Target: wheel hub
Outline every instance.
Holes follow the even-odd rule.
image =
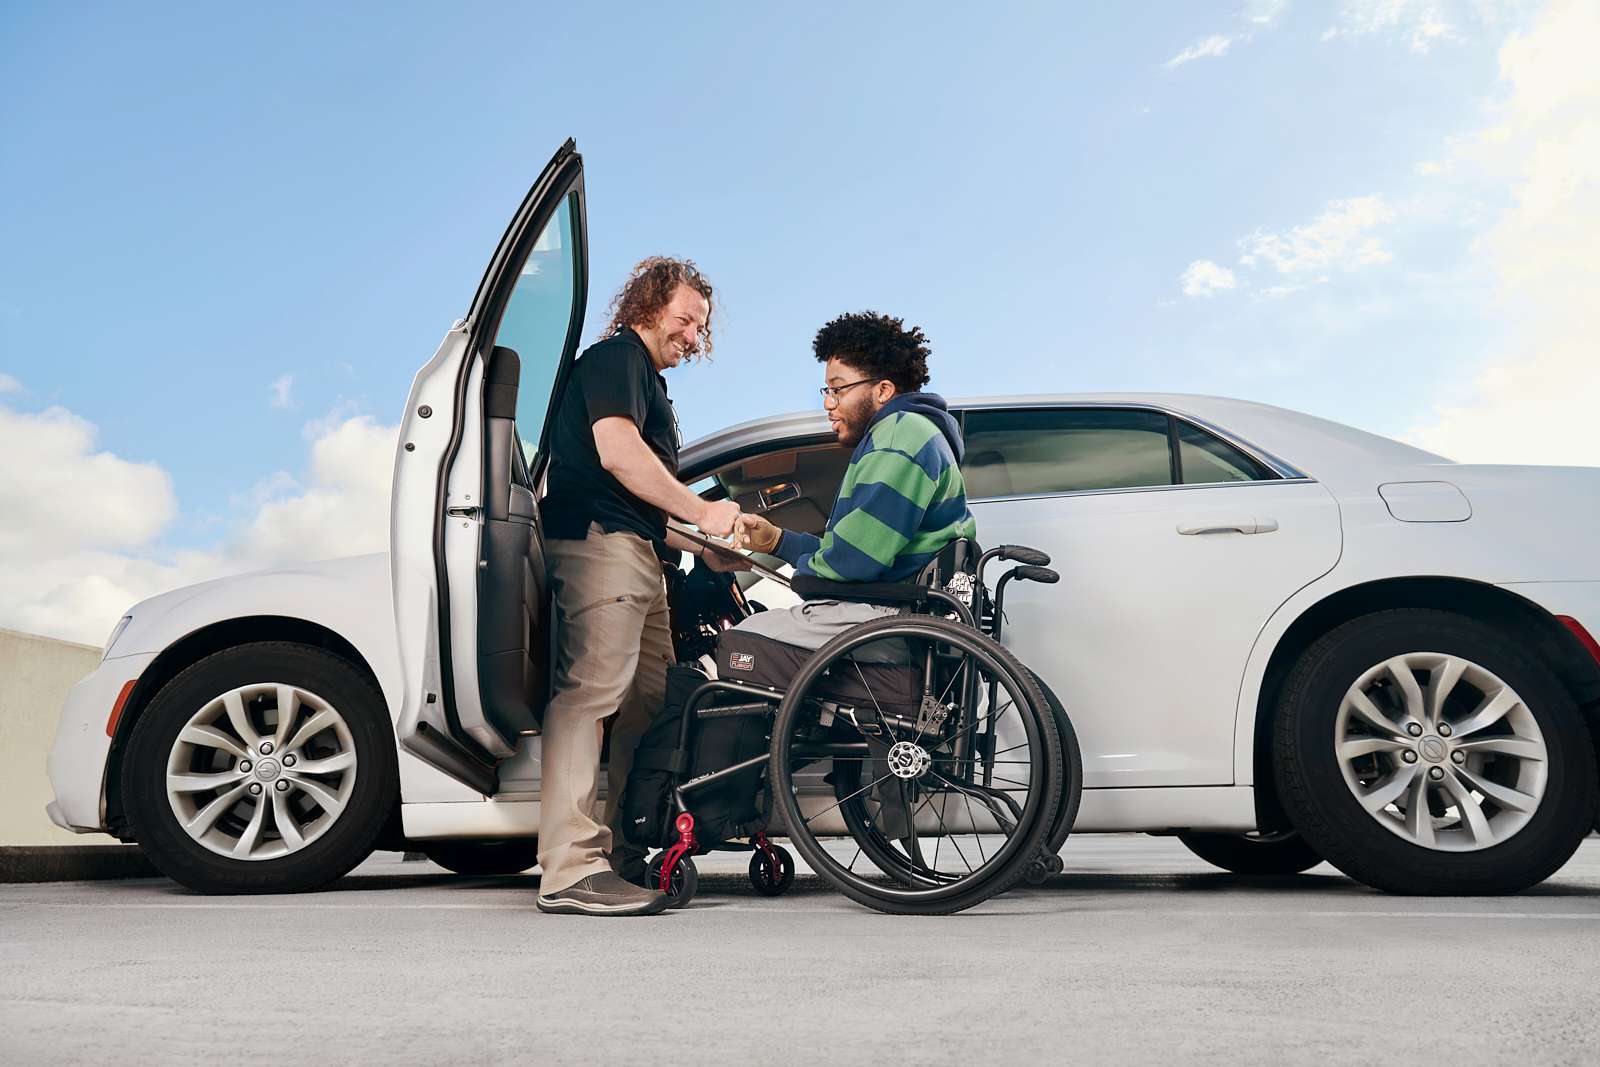
[[[269,784],[278,778],[281,773],[281,767],[278,761],[270,758],[265,758],[260,760],[254,765],[253,774],[256,779],[265,784]]]
[[[931,759],[927,752],[918,744],[908,741],[900,741],[891,747],[887,759],[889,769],[896,777],[909,780],[921,776],[931,764]]]
[[[1443,763],[1448,756],[1448,747],[1442,739],[1434,736],[1430,736],[1423,739],[1417,748],[1421,756],[1425,761],[1435,764]]]

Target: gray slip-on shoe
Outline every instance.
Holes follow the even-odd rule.
[[[609,916],[655,915],[666,909],[669,900],[664,894],[631,884],[610,871],[585,877],[567,888],[550,894],[540,894],[537,900],[538,910],[549,913]]]

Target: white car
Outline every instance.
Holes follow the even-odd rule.
[[[1232,870],[1294,872],[1325,858],[1355,878],[1394,892],[1508,892],[1536,883],[1563,865],[1596,819],[1595,725],[1600,693],[1600,565],[1591,548],[1600,520],[1600,470],[1467,466],[1328,421],[1247,402],[1191,396],[1123,395],[1006,398],[955,403],[968,444],[964,470],[982,544],[1020,543],[1049,551],[1063,579],[1054,587],[1014,582],[1006,604],[1006,640],[1064,702],[1081,738],[1085,786],[1076,832],[1179,833],[1198,854]],[[163,872],[206,891],[299,891],[342,875],[377,846],[418,848],[461,872],[517,871],[533,865],[539,822],[539,714],[547,695],[552,627],[538,512],[545,424],[578,350],[588,283],[581,159],[569,141],[541,175],[504,234],[469,309],[416,377],[403,417],[393,479],[390,552],[202,583],[136,604],[113,632],[102,665],[69,694],[49,764],[57,825],[138,841]],[[819,413],[746,422],[683,449],[683,480],[791,527],[820,531],[846,460]],[[680,638],[715,629],[687,583],[677,588]]]

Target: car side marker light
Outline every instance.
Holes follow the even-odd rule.
[[[108,737],[114,738],[117,725],[124,710],[128,700],[137,683],[137,679],[131,679],[123,685],[115,701],[106,725],[106,733]]]
[[[1600,644],[1585,628],[1577,619],[1559,614],[1556,618],[1569,629],[1597,663],[1600,664]]]

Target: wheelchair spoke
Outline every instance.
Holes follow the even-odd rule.
[[[813,814],[808,818],[801,820],[804,825],[808,827],[812,821],[824,814],[834,810],[846,802],[874,788],[879,784],[892,776],[889,772],[874,781],[839,800],[827,808]]]
[[[999,717],[1015,706],[1015,700],[1010,700],[997,711],[985,716],[976,719],[959,733],[951,738],[928,750],[930,755],[962,739],[986,721],[998,722]]]
[[[977,831],[977,825],[970,806],[970,799],[964,791],[961,794],[968,813],[969,819],[974,831],[973,835],[982,860],[986,865],[987,861],[982,845],[981,836]]]
[[[866,680],[859,663],[852,657],[850,661],[873,703],[881,724],[892,741],[897,743],[899,739],[889,725],[886,716]],[[867,736],[863,732],[863,737]]]
[[[938,809],[934,810],[943,832],[940,836],[939,841],[942,845],[942,840],[949,837],[969,875],[973,872],[970,862],[966,860],[965,856],[955,835],[950,834],[948,827],[943,819],[941,809],[945,806],[942,801]],[[938,845],[936,845],[934,868],[937,872]],[[949,793],[940,793],[941,798],[948,797]]]

